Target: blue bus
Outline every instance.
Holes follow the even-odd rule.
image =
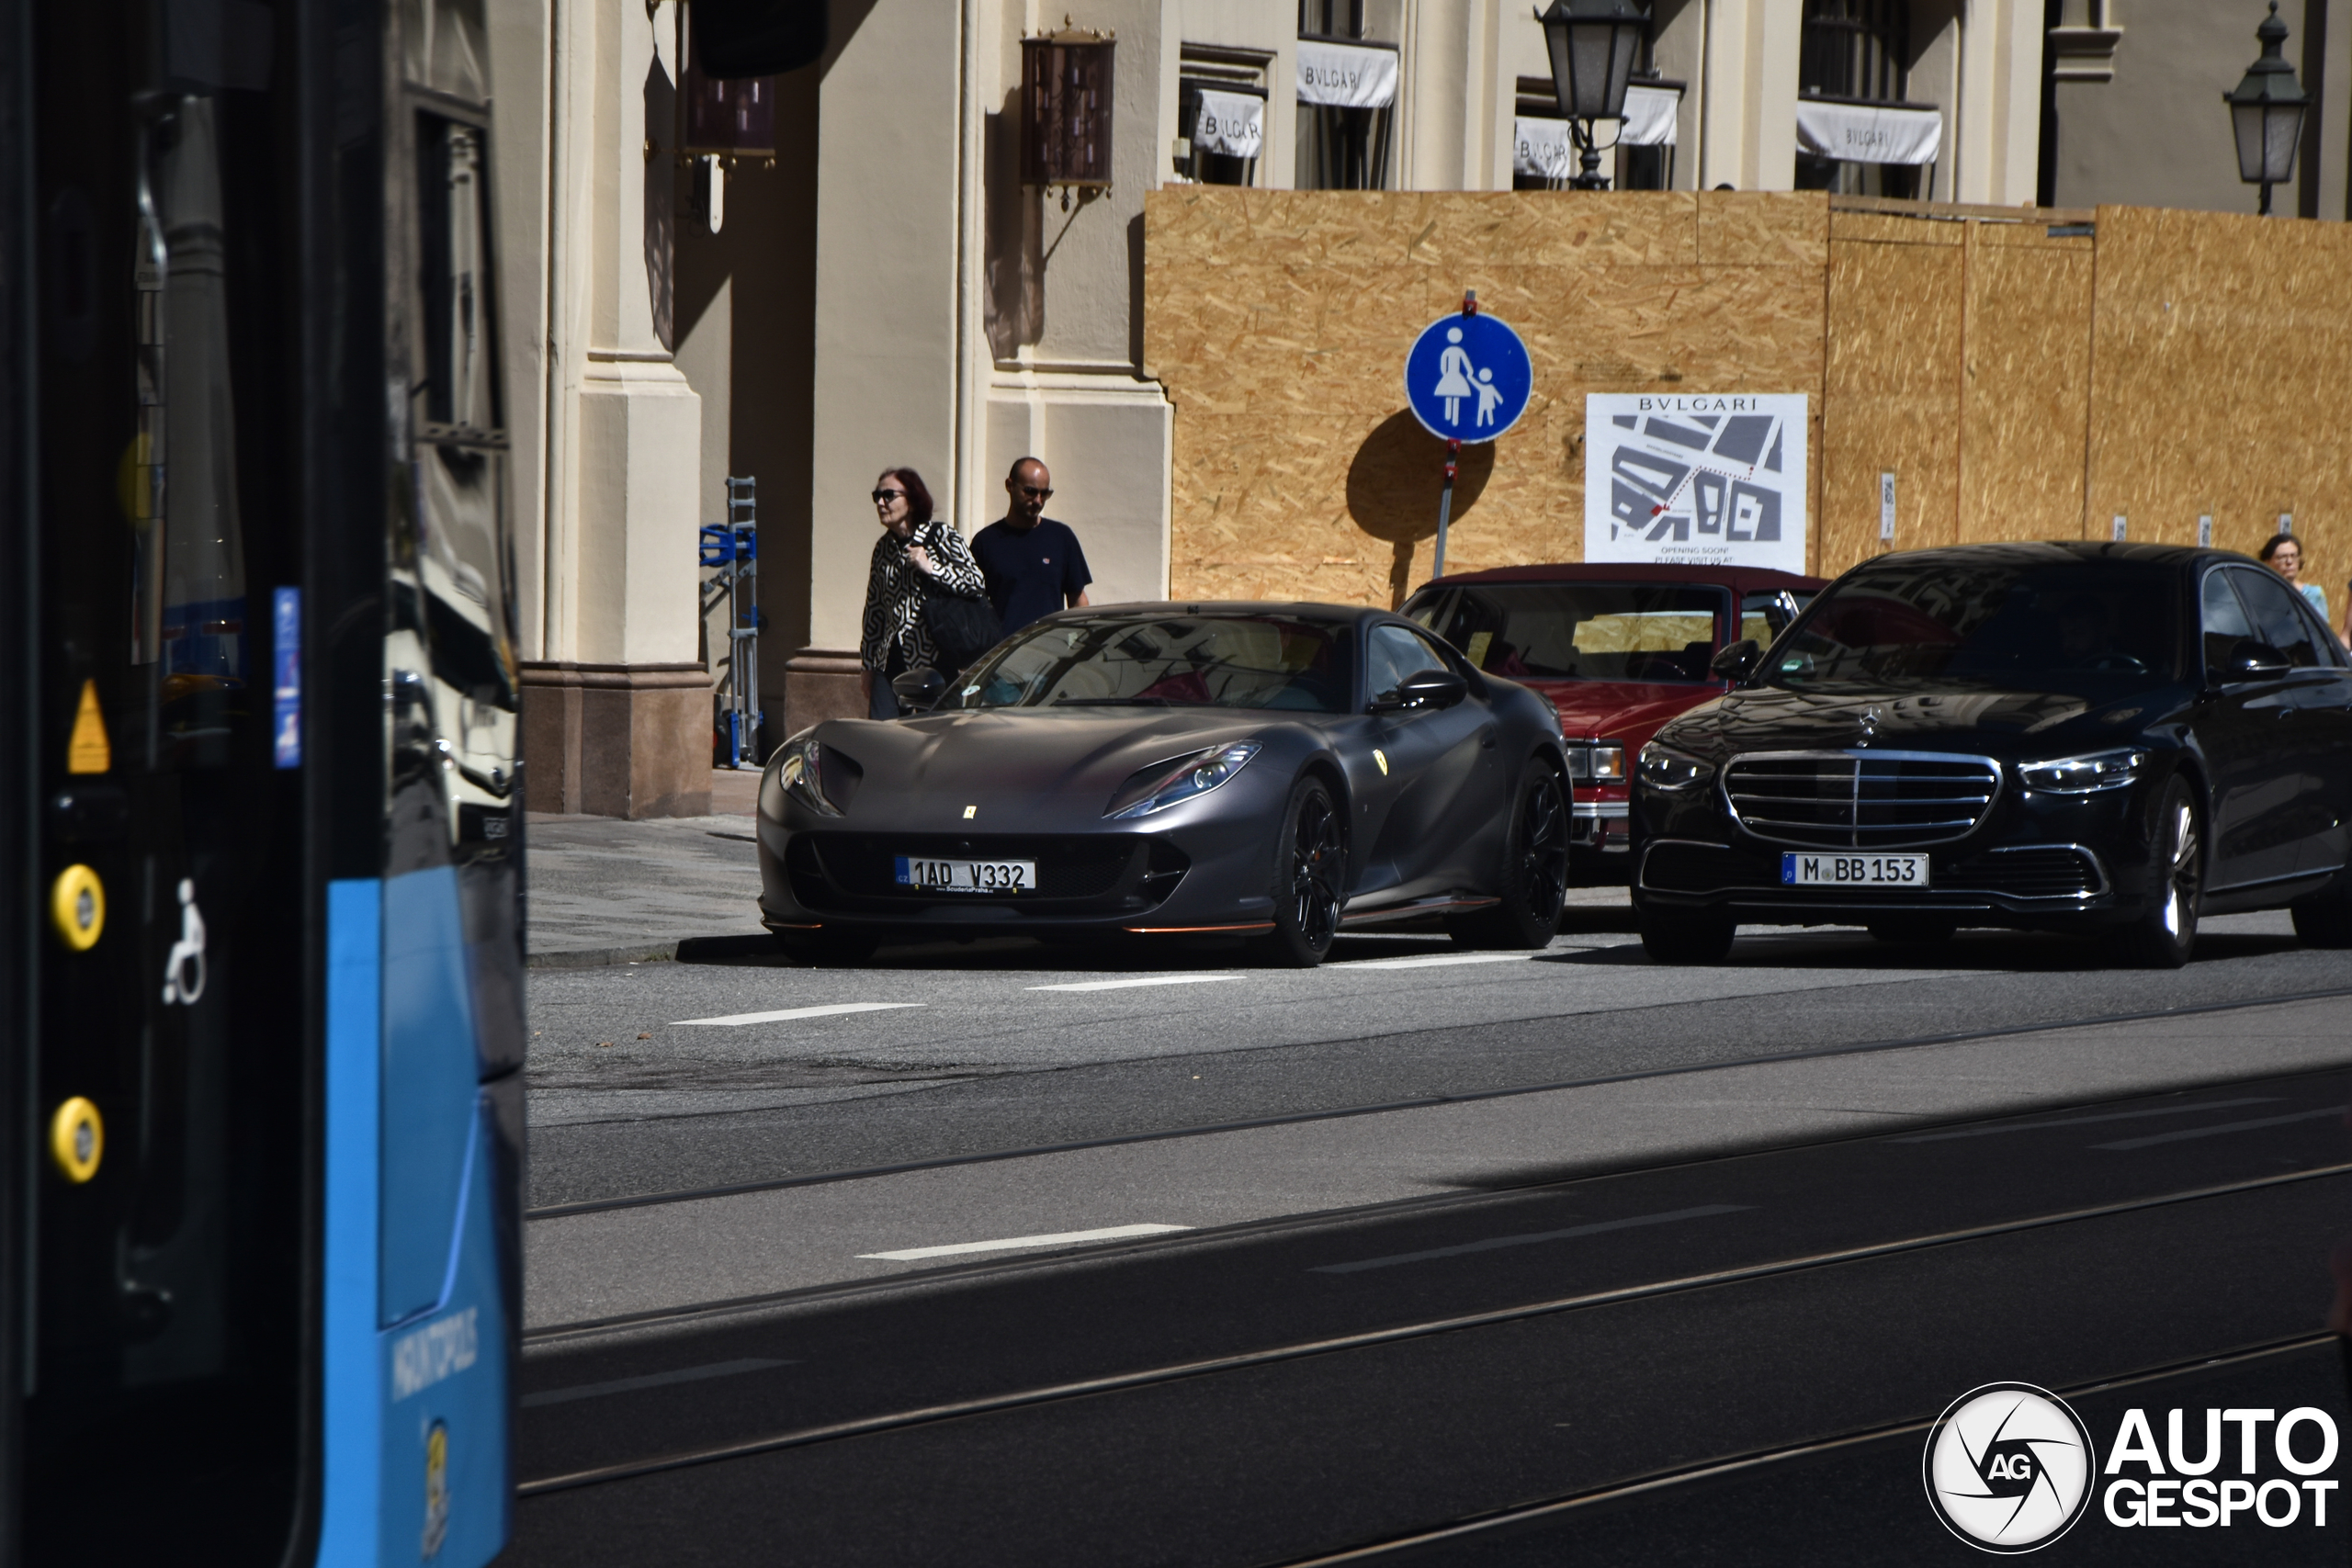
[[[482,1564],[508,1540],[524,1137],[522,796],[483,0],[0,0],[0,877],[12,889],[0,927],[0,1563]]]

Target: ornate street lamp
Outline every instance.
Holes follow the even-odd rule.
[[[2231,111],[2242,181],[2260,186],[2260,213],[2269,215],[2272,186],[2290,180],[2306,113],[2312,103],[2311,96],[2301,88],[2281,50],[2290,29],[2277,17],[2277,0],[2271,0],[2268,15],[2256,30],[2264,49],[2233,92],[2223,95]]]
[[[1560,112],[1569,122],[1580,151],[1580,173],[1570,181],[1577,189],[1604,189],[1609,184],[1600,174],[1600,154],[1594,141],[1594,121],[1623,118],[1627,86],[1642,39],[1648,35],[1652,20],[1645,5],[1636,0],[1553,0],[1551,6],[1535,17],[1544,29]]]

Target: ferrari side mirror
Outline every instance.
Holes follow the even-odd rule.
[[[1431,669],[1419,671],[1401,681],[1392,695],[1375,700],[1371,706],[1374,712],[1403,709],[1448,707],[1464,700],[1467,694],[1467,683],[1460,675],[1450,671]]]
[[[1752,675],[1760,661],[1762,649],[1755,639],[1742,639],[1728,645],[1715,654],[1710,664],[1710,671],[1718,677],[1735,684],[1745,681]]]
[[[891,690],[901,706],[916,713],[928,712],[945,692],[947,683],[944,676],[935,669],[924,668],[906,671],[890,681]]]

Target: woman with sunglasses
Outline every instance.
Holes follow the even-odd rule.
[[[894,718],[901,712],[888,682],[897,675],[914,669],[942,668],[924,617],[925,594],[935,588],[967,599],[984,599],[985,581],[960,534],[945,521],[934,519],[932,495],[916,470],[896,467],[880,474],[872,495],[882,531],[872,554],[863,622],[861,658],[870,717]]]

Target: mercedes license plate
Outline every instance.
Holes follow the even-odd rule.
[[[933,859],[901,855],[896,858],[896,880],[899,885],[931,891],[964,893],[1021,893],[1034,890],[1037,882],[1035,863],[1030,861],[988,861]]]
[[[1929,857],[1923,854],[1843,854],[1783,852],[1781,879],[1783,886],[1838,886],[1920,888],[1929,886]]]

